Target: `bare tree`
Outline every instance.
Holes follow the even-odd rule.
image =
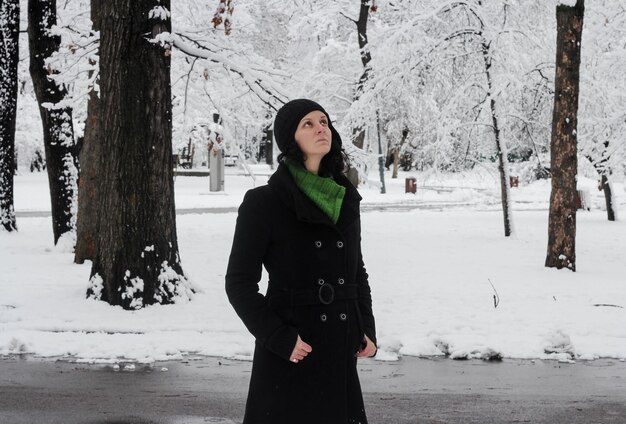
[[[547,257],[546,255],[545,267],[565,268],[576,271],[575,241],[576,233],[576,190],[577,168],[577,135],[579,84],[580,55],[584,10],[584,0],[577,0],[575,6],[558,5],[556,9],[557,29],[557,40],[555,86],[555,93],[551,145],[551,162],[552,184],[550,203]]]
[[[491,72],[492,63],[490,51],[491,47],[491,42],[484,37],[484,30],[481,20],[481,28],[479,33],[481,49],[484,62],[484,71],[487,84],[486,100],[488,100],[496,149],[498,160],[498,169],[500,177],[501,200],[503,213],[504,233],[506,237],[512,235],[512,224],[511,203],[509,187],[509,169],[506,145],[502,139],[500,126],[498,122],[498,116],[496,98],[494,94],[493,80]],[[479,6],[483,3],[479,1]]]
[[[19,58],[18,40],[19,36],[19,0],[3,0],[0,4],[0,227],[10,232],[17,230],[14,208],[15,139],[18,85],[17,67]]]
[[[457,39],[462,42],[468,37],[479,45],[479,50],[482,56],[483,68],[486,84],[482,103],[489,104],[490,126],[493,132],[498,162],[498,169],[500,177],[501,200],[503,213],[504,233],[506,237],[512,235],[512,217],[509,184],[509,175],[508,152],[506,145],[501,135],[501,127],[498,110],[499,103],[494,85],[493,68],[493,44],[495,44],[496,37],[488,35],[491,31],[486,27],[482,12],[484,8],[482,0],[478,0],[475,8],[462,2],[450,4],[450,9],[462,6],[467,14],[467,18],[473,24],[459,29],[448,36],[448,40]],[[506,7],[503,14],[503,27],[506,22]],[[500,29],[504,33],[504,28]]]
[[[59,49],[60,37],[52,34],[51,29],[56,23],[56,0],[28,0],[28,27],[30,58],[30,71],[38,103],[43,126],[43,135],[50,192],[54,241],[56,245],[61,236],[75,228],[75,216],[78,172],[77,154],[72,121],[72,109],[67,107],[59,108],[52,106],[59,103],[65,98],[66,90],[54,82],[48,75],[57,73],[56,69],[46,66],[46,59]]]
[[[367,29],[367,25],[370,9],[375,10],[376,6],[371,5],[372,0],[360,0],[359,18],[356,20],[346,17],[356,24],[358,41],[361,60],[363,67],[363,71],[360,77],[355,91],[354,100],[356,101],[360,98],[371,72],[370,61],[371,63],[371,55],[368,44]],[[362,126],[358,126],[352,129],[352,143],[360,149],[364,147],[365,130]]]
[[[157,42],[159,35],[171,32],[170,0],[111,0],[100,4],[100,97],[97,141],[100,145],[97,167],[100,182],[95,245],[90,284],[87,295],[127,309],[137,309],[153,303],[164,304],[190,298],[191,289],[183,273],[178,251],[175,215],[172,146],[172,107],[170,73],[170,45]]]

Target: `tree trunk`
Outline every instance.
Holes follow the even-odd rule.
[[[81,165],[81,170],[78,185],[78,205],[75,256],[74,262],[81,264],[87,259],[93,259],[95,255],[96,243],[95,239],[98,232],[97,226],[98,222],[97,215],[100,209],[99,198],[100,188],[99,159],[101,155],[101,143],[98,138],[100,116],[100,99],[97,92],[93,88],[89,94],[87,116],[85,127],[84,139],[81,147],[79,160]],[[91,0],[91,18],[94,31],[100,31],[100,14],[101,0]]]
[[[45,67],[45,60],[58,50],[60,43],[60,37],[51,35],[50,30],[56,23],[56,0],[28,0],[28,28],[30,59],[30,72],[39,106],[43,127],[43,136],[50,191],[54,241],[55,245],[62,235],[75,229],[78,165],[74,138],[71,108],[53,109],[43,107],[44,103],[57,104],[66,96],[66,90],[47,77],[56,71]]]
[[[362,64],[363,64],[364,69],[357,86],[356,97],[357,101],[362,92],[364,86],[369,76],[371,69],[369,65],[371,58],[371,54],[368,47],[367,24],[369,16],[370,0],[360,0],[360,12],[358,21],[356,22],[358,35],[358,40]]]
[[[606,174],[602,174],[601,177],[601,187],[604,193],[605,197],[606,207],[607,213],[607,217],[609,221],[614,221],[616,220],[612,194],[611,187]]]
[[[609,147],[609,141],[607,140],[603,142],[602,141],[600,149],[591,149],[596,154],[588,154],[586,157],[598,173],[601,179],[599,189],[604,191],[607,214],[607,219],[610,221],[616,221],[615,212],[613,204],[613,200],[611,187],[607,177],[613,174],[609,163],[610,158]]]
[[[512,234],[512,217],[510,201],[509,179],[507,151],[505,143],[501,140],[500,133],[500,129],[498,123],[495,98],[493,96],[493,92],[491,72],[491,59],[489,50],[490,46],[486,41],[482,41],[482,50],[485,67],[485,73],[488,87],[488,91],[487,95],[489,100],[492,123],[498,158],[498,168],[500,177],[501,199],[504,222],[504,233],[506,238]]]
[[[405,143],[409,133],[409,129],[405,127],[402,131],[402,137],[400,142],[398,148],[394,150],[393,155],[393,169],[392,178],[397,178],[400,159],[400,153],[403,149]]]
[[[378,150],[379,156],[378,154],[379,173],[381,184],[381,194],[386,194],[386,188],[384,176],[385,167],[384,166],[384,158],[381,138],[380,119],[380,115],[377,109],[376,114],[377,131],[378,145]]]
[[[172,146],[172,115],[169,50],[148,40],[161,33],[171,31],[170,8],[170,0],[110,0],[101,3],[100,35],[100,113],[98,142],[101,144],[97,167],[101,184],[98,202],[98,229],[90,283],[87,295],[127,309],[137,309],[153,303],[172,303],[180,299],[189,299],[192,290],[183,274],[178,252],[175,217]]]
[[[2,0],[0,7],[0,149],[0,227],[9,232],[17,230],[14,206],[15,143],[16,115],[17,110],[18,78],[17,68],[19,57],[18,41],[19,37],[19,0]]]
[[[576,219],[577,139],[576,135],[579,88],[579,77],[581,42],[584,10],[584,0],[578,0],[574,7],[560,5],[556,7],[557,29],[557,39],[555,93],[551,145],[551,163],[552,185],[550,203],[547,257],[546,255],[545,267],[567,268],[576,271],[575,249]]]
[[[393,160],[393,164],[392,179],[396,179],[398,177],[399,159],[400,155],[398,149],[395,149],[392,153]]]
[[[371,71],[369,64],[371,60],[371,55],[368,47],[367,28],[367,23],[369,16],[370,0],[360,0],[360,9],[359,18],[356,22],[357,30],[357,35],[359,46],[361,59],[364,69],[359,80],[355,93],[355,101],[359,99],[363,91],[364,86],[368,79]],[[363,150],[364,143],[365,131],[361,126],[352,129],[352,140],[354,145]]]

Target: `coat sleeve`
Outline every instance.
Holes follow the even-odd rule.
[[[236,312],[252,335],[266,348],[284,359],[288,360],[296,344],[298,333],[296,328],[285,324],[275,312],[268,307],[267,300],[259,291],[259,283],[261,276],[264,256],[270,244],[271,224],[266,220],[272,216],[263,201],[263,193],[257,190],[250,190],[246,194],[238,212],[236,227],[225,279],[225,287],[228,298]]]
[[[359,241],[358,254],[357,275],[356,279],[358,290],[358,303],[362,318],[365,333],[375,345],[377,345],[376,334],[375,321],[373,312],[371,292],[368,279],[368,275],[365,268],[361,250],[360,233],[360,223],[359,226]]]

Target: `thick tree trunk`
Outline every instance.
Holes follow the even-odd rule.
[[[93,89],[89,94],[87,116],[84,138],[80,152],[79,160],[81,165],[80,177],[78,183],[78,204],[75,255],[75,262],[81,264],[85,259],[94,259],[96,244],[95,238],[98,232],[97,225],[98,221],[97,214],[100,209],[99,198],[100,189],[99,159],[102,154],[101,150],[101,144],[98,138],[100,116],[100,100],[97,92]],[[94,31],[100,31],[100,0],[91,0],[91,18]]]
[[[368,79],[371,71],[369,64],[371,60],[371,55],[368,47],[367,28],[367,23],[369,15],[370,4],[371,0],[360,0],[360,9],[359,18],[356,22],[357,30],[357,35],[361,58],[364,69],[359,79],[355,93],[355,101],[359,99],[363,91],[364,86]],[[352,129],[352,143],[360,149],[363,149],[365,136],[365,130],[361,127],[357,127]]]
[[[41,106],[45,103],[56,104],[65,98],[66,92],[47,76],[55,70],[45,68],[45,60],[58,50],[61,41],[59,36],[52,36],[49,31],[56,22],[56,0],[28,0],[28,27],[30,58],[30,71],[40,111],[43,127],[43,136],[50,191],[54,240],[55,245],[62,235],[75,229],[78,165],[73,131],[72,112],[71,108],[51,109]]]
[[[179,299],[188,299],[192,292],[182,272],[178,251],[175,216],[172,146],[172,120],[169,51],[149,40],[161,33],[172,30],[169,16],[170,0],[110,0],[101,3],[100,39],[100,100],[99,141],[101,154],[97,166],[101,183],[99,196],[98,227],[88,296],[130,309],[137,309],[153,303],[172,303]]]
[[[18,83],[17,67],[19,58],[18,42],[19,38],[19,0],[3,0],[0,4],[0,227],[9,232],[17,230],[16,219],[14,209],[15,141],[16,117],[17,107]]]
[[[512,234],[512,217],[510,200],[509,179],[507,151],[506,146],[500,136],[500,129],[498,123],[496,107],[496,102],[493,96],[493,92],[491,72],[491,59],[489,50],[490,48],[489,44],[483,41],[482,46],[482,50],[485,67],[485,71],[487,82],[491,117],[498,158],[498,168],[500,177],[501,199],[503,213],[504,229],[505,238]]]
[[[581,40],[583,26],[584,0],[578,0],[574,7],[560,5],[556,7],[557,29],[557,39],[555,93],[551,145],[551,163],[552,185],[550,204],[547,253],[545,267],[567,268],[576,271],[575,241],[576,231],[576,204],[577,154],[577,121]]]

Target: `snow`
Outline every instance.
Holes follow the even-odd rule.
[[[130,308],[135,309],[139,309],[143,306],[143,302],[140,295],[136,295],[137,293],[141,294],[144,290],[144,284],[143,280],[139,277],[130,278],[131,274],[129,270],[126,270],[125,277],[124,279],[126,284],[126,287],[124,291],[121,295],[122,299],[132,299],[130,304]]]
[[[166,8],[162,6],[155,6],[149,13],[149,19],[156,19],[165,21],[169,19],[170,17],[170,11]]]
[[[545,268],[550,181],[520,181],[520,188],[511,188],[516,232],[513,237],[504,238],[496,166],[489,170],[462,174],[402,173],[398,179],[386,177],[388,194],[381,195],[375,183],[361,187],[363,253],[372,289],[380,349],[376,360],[393,361],[404,355],[445,355],[458,359],[539,358],[563,361],[592,360],[603,356],[626,360],[626,299],[625,282],[626,223],[607,221],[602,192],[596,190],[597,181],[580,176],[578,185],[589,192],[590,211],[577,212],[577,272]],[[31,216],[50,210],[45,173],[26,173],[15,176],[15,199],[19,232],[0,234],[0,355],[20,355],[122,364],[121,370],[133,369],[127,363],[151,363],[158,360],[182,359],[185,355],[207,355],[249,360],[253,351],[253,340],[229,304],[224,291],[224,275],[236,218],[236,210],[246,190],[264,183],[272,170],[262,166],[252,166],[257,182],[238,169],[227,169],[225,193],[210,193],[208,177],[176,177],[177,228],[182,266],[189,283],[196,291],[191,300],[128,311],[85,297],[90,278],[90,264],[75,265],[70,251],[53,247],[50,216]],[[626,209],[624,181],[612,181],[617,211]],[[415,176],[418,182],[417,194],[404,194],[404,177]],[[99,275],[90,280],[95,298],[103,288]],[[133,281],[133,289],[141,289],[141,282]],[[205,213],[217,208],[225,213]],[[494,308],[494,294],[500,301]]]

